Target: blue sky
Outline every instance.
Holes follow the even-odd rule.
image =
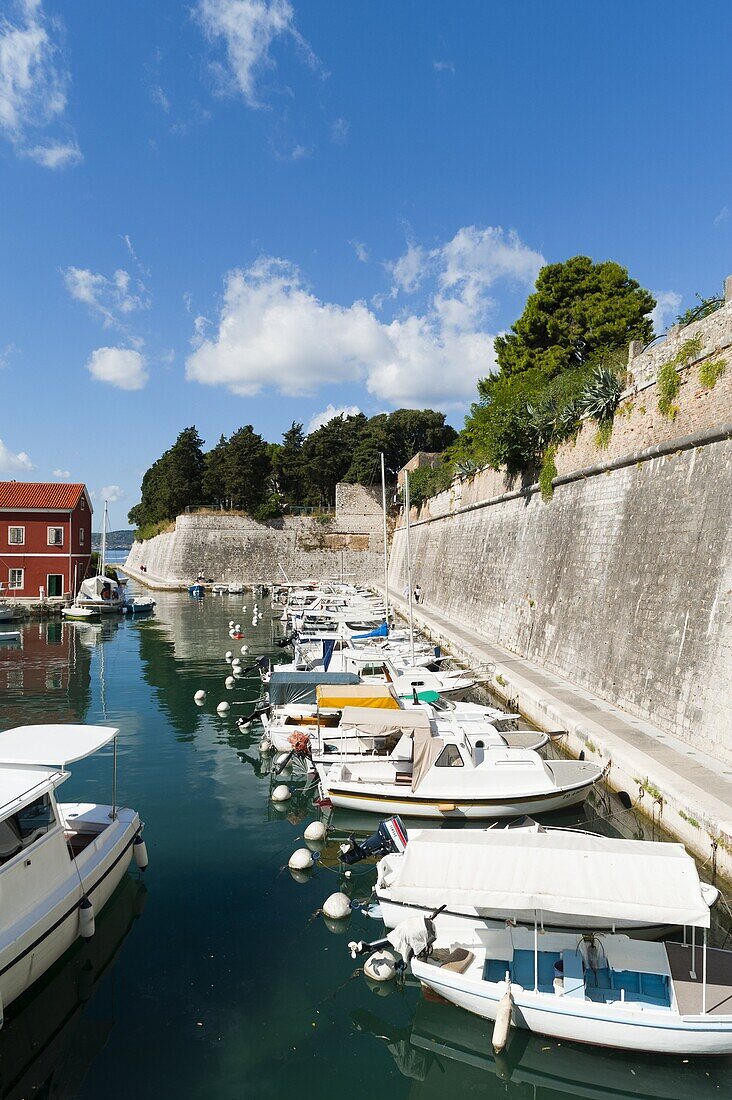
[[[247,422],[273,441],[296,419],[315,425],[332,409],[356,407],[369,414],[405,405],[441,407],[458,427],[480,376],[492,369],[492,338],[516,319],[540,265],[581,253],[620,261],[662,301],[659,332],[699,293],[717,292],[732,269],[732,158],[730,154],[729,5],[709,3],[700,17],[684,2],[528,3],[305,0],[137,0],[89,5],[81,0],[0,0],[0,382],[0,477],[82,479],[100,501],[106,488],[115,527],[138,498],[141,472],[192,422],[209,444]]]

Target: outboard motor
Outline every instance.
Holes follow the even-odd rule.
[[[347,865],[351,865],[368,858],[403,852],[407,846],[408,840],[407,832],[400,817],[395,816],[380,823],[377,831],[359,843],[352,834],[347,841],[340,846],[340,860]]]

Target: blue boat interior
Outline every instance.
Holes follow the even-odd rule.
[[[671,1001],[668,975],[615,970],[606,965],[593,969],[587,967],[578,951],[565,951],[561,952],[539,951],[538,956],[538,990],[548,994],[554,991],[554,976],[564,976],[564,996],[580,996],[598,1003],[633,1002],[669,1008]],[[482,977],[489,982],[501,982],[508,971],[512,982],[528,990],[534,989],[534,952],[530,950],[516,950],[512,961],[504,959],[487,959]]]

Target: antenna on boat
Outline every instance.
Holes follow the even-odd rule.
[[[387,520],[386,491],[385,468],[385,457],[382,451],[380,455],[381,471],[382,495],[383,529],[384,582],[385,588],[385,618],[388,626],[389,622],[389,591],[388,568],[388,543]]]
[[[411,568],[410,505],[409,473],[406,469],[404,472],[405,480],[405,511],[407,566],[409,623],[410,635],[411,663],[413,668],[415,663],[414,642],[413,603],[412,576]]]

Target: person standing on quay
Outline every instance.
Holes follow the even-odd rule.
[[[414,589],[413,596],[415,603],[420,604],[422,601],[422,590],[421,585],[417,584]]]

